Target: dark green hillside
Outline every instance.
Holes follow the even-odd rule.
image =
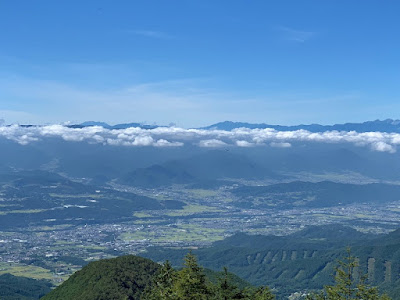
[[[238,276],[234,274],[229,272],[228,274],[229,280],[231,283],[241,289],[253,287],[251,284]],[[209,269],[204,269],[204,273],[210,282],[214,284],[217,284],[220,278],[224,276],[224,272],[222,271],[216,271]]]
[[[52,284],[45,280],[37,280],[23,277],[19,277],[8,274],[0,275],[0,300],[29,300],[38,299],[51,291]]]
[[[349,204],[354,203],[382,203],[400,200],[400,186],[387,184],[366,184],[362,185],[354,184],[347,184],[324,181],[315,183],[311,182],[296,181],[294,182],[277,184],[266,186],[246,186],[238,188],[232,191],[240,200],[235,204],[240,207],[263,208],[274,207],[279,206],[280,208],[297,207],[307,207],[314,208]]]
[[[101,300],[126,299],[138,299],[145,287],[151,284],[154,274],[158,271],[160,266],[152,261],[147,259],[130,255],[120,257],[113,259],[109,259],[93,262],[71,276],[67,281],[44,297],[43,300],[69,300],[73,299],[88,300],[96,299]]]
[[[122,178],[121,182],[125,184],[133,185],[134,186],[149,187],[166,186],[174,184],[185,184],[191,182],[195,178],[185,170],[178,169],[171,166],[168,167],[159,165],[154,165],[147,168],[138,169],[130,173]]]
[[[65,299],[94,300],[124,300],[145,299],[149,300],[162,299],[191,300],[208,299],[260,299],[271,300],[276,299],[267,287],[256,288],[237,276],[228,272],[226,268],[221,272],[216,272],[209,269],[204,269],[197,263],[197,259],[192,253],[188,253],[184,260],[184,267],[179,270],[173,269],[167,260],[162,266],[144,258],[133,256],[124,256],[91,263],[76,273],[60,286],[41,299],[45,300],[54,299],[61,300]]]
[[[333,283],[333,274],[336,261],[345,254],[347,245],[351,245],[353,255],[359,259],[359,270],[368,276],[368,283],[379,287],[382,292],[386,292],[394,299],[400,299],[399,289],[400,283],[400,231],[396,231],[384,236],[367,235],[357,232],[353,229],[338,225],[331,225],[318,227],[310,227],[288,236],[251,236],[244,234],[238,234],[219,242],[215,242],[212,247],[199,249],[194,252],[198,257],[201,264],[214,270],[227,266],[230,271],[255,285],[267,285],[275,289],[280,300],[294,292],[305,290],[321,289],[325,285]],[[179,266],[187,250],[155,249],[148,249],[147,257],[160,261],[168,258],[174,266]]]
[[[376,235],[364,234],[352,228],[337,224],[330,224],[332,225],[309,226],[302,230],[294,233],[288,236],[282,236],[248,235],[243,233],[239,233],[220,241],[215,242],[213,245],[217,247],[226,248],[232,247],[253,248],[282,249],[295,249],[299,248],[304,249],[329,249],[348,246],[349,245],[356,245],[364,242],[370,239],[376,238]]]

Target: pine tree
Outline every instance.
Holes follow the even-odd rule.
[[[391,300],[387,295],[379,296],[378,289],[375,287],[371,287],[365,283],[367,278],[364,276],[360,276],[361,280],[357,281],[353,276],[354,272],[359,266],[357,259],[351,255],[351,251],[349,247],[346,252],[346,256],[341,260],[338,261],[338,268],[336,266],[335,285],[329,285],[324,287],[324,292],[318,295],[308,296],[308,300]]]
[[[271,292],[268,287],[260,287],[256,289],[252,288],[240,289],[234,284],[231,281],[230,275],[226,267],[223,269],[223,273],[216,284],[212,284],[205,276],[203,268],[199,265],[195,256],[191,252],[184,258],[184,268],[179,271],[175,271],[167,260],[155,278],[153,283],[143,294],[141,299],[148,300],[233,300],[237,299],[250,300],[274,300],[275,296]]]
[[[195,300],[210,299],[211,295],[211,291],[207,285],[206,277],[203,271],[202,267],[199,266],[196,258],[190,251],[186,256],[184,260],[184,268],[178,272],[178,278],[176,283],[174,287],[177,297],[176,299],[189,300]]]
[[[340,299],[347,300],[354,299],[355,294],[357,289],[356,284],[354,279],[353,281],[353,273],[354,269],[358,267],[358,263],[355,258],[351,255],[351,251],[348,247],[347,251],[347,255],[343,259],[339,261],[339,265],[336,269],[335,284],[334,286],[326,286],[325,289],[327,295],[327,299]]]
[[[215,288],[214,295],[215,293],[215,299],[222,300],[240,299],[244,299],[244,295],[241,292],[236,285],[232,284],[229,275],[228,271],[226,267],[223,268],[223,273],[222,277],[218,278],[218,282]]]
[[[153,284],[150,289],[146,291],[143,297],[146,300],[170,300],[177,299],[173,288],[177,278],[177,273],[172,267],[169,261],[167,260],[162,267],[159,272],[155,279]]]
[[[257,289],[255,291],[251,299],[256,300],[274,300],[275,298],[275,297],[272,293],[269,288],[265,286],[266,287],[260,287]]]

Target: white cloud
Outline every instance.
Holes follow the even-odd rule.
[[[239,147],[252,147],[256,145],[256,144],[248,142],[249,141],[242,140],[238,140],[237,142],[236,140],[236,145]]]
[[[380,142],[382,141],[378,142],[374,142],[371,146],[372,148],[373,149],[380,152],[388,152],[392,153],[396,152],[396,151],[395,147],[384,142]]]
[[[179,147],[185,145],[181,142],[170,142],[166,140],[162,139],[158,140],[154,145],[154,146],[161,147]]]
[[[271,147],[284,148],[290,148],[292,145],[290,143],[286,142],[271,142],[270,145]]]
[[[59,138],[71,142],[85,142],[116,146],[167,147],[178,147],[188,144],[194,144],[203,147],[224,147],[231,146],[244,147],[269,145],[273,147],[291,147],[293,142],[336,143],[347,143],[359,146],[368,147],[374,151],[394,153],[400,142],[400,133],[373,132],[360,133],[353,131],[342,131],[310,132],[305,130],[287,131],[279,131],[272,129],[256,129],[238,128],[231,131],[218,130],[188,129],[173,127],[160,127],[153,129],[130,128],[118,130],[111,130],[98,126],[82,128],[71,128],[61,125],[55,125],[24,127],[17,125],[10,126],[0,126],[0,136],[23,145],[51,138]]]
[[[214,139],[210,139],[212,140],[202,140],[199,142],[199,146],[201,147],[205,147],[214,148],[227,146],[228,145],[224,142],[220,140]]]

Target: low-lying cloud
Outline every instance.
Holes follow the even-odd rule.
[[[0,127],[0,137],[25,145],[50,138],[60,138],[65,141],[76,142],[83,142],[116,146],[145,147],[180,147],[186,145],[196,145],[202,147],[248,147],[263,146],[287,148],[292,147],[293,143],[300,142],[333,143],[348,143],[358,146],[366,146],[374,151],[394,153],[400,142],[400,134],[396,133],[372,132],[361,133],[353,131],[342,131],[310,132],[305,130],[287,131],[279,131],[272,129],[255,129],[239,128],[231,131],[217,130],[189,129],[174,127],[161,127],[153,129],[144,129],[135,127],[117,130],[112,130],[97,126],[81,128],[72,128],[61,125],[35,126],[28,127],[13,125]]]

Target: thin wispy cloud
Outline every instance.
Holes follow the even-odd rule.
[[[0,118],[4,118],[8,123],[45,122],[57,123],[64,120],[81,121],[89,119],[101,119],[107,121],[107,116],[119,116],[118,122],[154,122],[166,124],[187,119],[196,120],[199,112],[208,113],[208,108],[213,107],[216,99],[221,98],[219,94],[214,91],[204,88],[192,89],[197,83],[189,79],[161,81],[126,85],[122,87],[109,88],[83,88],[60,82],[48,80],[34,80],[26,78],[16,77],[9,79],[0,77],[0,88],[5,98],[10,96],[24,99],[26,112],[20,112],[0,109]],[[57,114],[46,114],[46,110],[51,110],[56,108]],[[197,127],[205,124],[192,124]]]
[[[131,30],[133,31],[129,31],[129,33],[145,37],[159,39],[172,39],[175,38],[171,35],[164,32],[159,31],[147,30]]]
[[[337,123],[352,118],[352,111],[356,109],[361,110],[360,106],[362,98],[350,91],[321,91],[297,90],[283,91],[272,89],[260,91],[255,95],[252,91],[237,93],[231,88],[221,87],[218,78],[210,77],[179,77],[182,75],[170,75],[171,70],[165,70],[163,76],[153,78],[146,73],[142,74],[140,70],[148,68],[150,74],[158,70],[158,66],[139,62],[131,67],[111,64],[58,64],[54,77],[41,79],[0,72],[0,97],[3,101],[0,110],[0,118],[5,119],[6,123],[35,124],[61,123],[67,120],[78,123],[90,120],[99,120],[111,123],[128,123],[133,122],[165,124],[175,123],[179,126],[188,127],[200,127],[226,120],[261,123],[295,124],[312,122]],[[333,119],[340,107],[341,120]],[[365,118],[375,118],[375,112],[371,112]],[[43,73],[52,74],[53,70],[44,69]],[[63,73],[68,74],[67,78],[56,76]],[[323,104],[324,110],[318,109]],[[242,147],[248,145],[241,142]]]
[[[293,42],[302,43],[307,41],[314,37],[316,34],[315,32],[309,31],[300,30],[288,27],[282,26],[281,26],[276,29],[280,32],[282,38],[285,40]]]
[[[19,103],[11,102],[6,110],[0,110],[0,118],[5,119],[7,123],[28,123],[32,124],[59,123],[69,120],[75,122],[83,122],[89,120],[100,120],[111,123],[126,123],[135,122],[165,124],[173,122],[179,126],[188,127],[200,127],[226,120],[245,121],[250,120],[257,123],[306,123],[310,120],[316,123],[315,116],[327,122],[338,122],[330,119],[333,111],[340,107],[340,112],[349,113],[357,107],[361,98],[356,94],[344,92],[338,94],[316,95],[312,93],[303,95],[292,92],[282,94],[269,91],[254,97],[248,97],[244,95],[237,95],[228,90],[222,90],[208,87],[208,81],[204,78],[192,78],[143,82],[127,82],[123,85],[107,84],[103,86],[81,86],[57,80],[42,80],[13,76],[14,77],[0,75],[0,96],[4,99],[18,99]],[[317,107],[322,103],[325,108],[323,112],[315,113]]]

